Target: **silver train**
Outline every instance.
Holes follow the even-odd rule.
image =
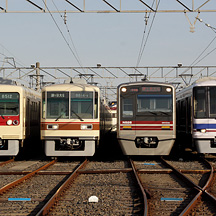
[[[118,86],[117,93],[117,137],[124,155],[169,155],[176,138],[176,113],[175,92],[175,88],[171,85],[165,83],[149,82],[136,82],[132,83],[125,83]]]
[[[23,86],[15,85],[10,85],[0,84],[0,156],[15,156],[19,153],[20,149],[24,145],[24,141],[28,139],[33,138],[39,137],[40,129],[40,93],[37,92]],[[27,143],[30,145],[30,142]]]
[[[192,149],[196,149],[198,153],[216,153],[216,78],[207,77],[198,80],[191,85],[176,93],[177,101],[177,133],[179,137],[185,140],[179,144],[185,143],[186,145],[182,147],[191,147]]]
[[[47,86],[42,89],[42,99],[41,132],[41,138],[45,146],[45,154],[48,156],[93,156],[99,143],[100,137],[100,131],[108,130],[111,127],[105,123],[110,122],[109,112],[106,111],[106,107],[104,107],[100,100],[100,91],[98,87],[82,83],[69,83],[67,84],[62,84]]]

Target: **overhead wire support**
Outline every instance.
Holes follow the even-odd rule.
[[[42,11],[46,12],[45,11],[44,9],[33,2],[29,0],[25,0],[30,3]]]
[[[115,7],[105,0],[101,0],[104,2],[117,12],[119,12],[121,11],[115,8]]]
[[[78,7],[68,0],[64,0],[71,5],[79,11],[81,12],[85,12],[82,10]]]
[[[142,3],[152,11],[155,12],[157,11],[155,10],[143,1],[142,0],[138,0]],[[157,7],[156,6],[156,8],[157,8]]]

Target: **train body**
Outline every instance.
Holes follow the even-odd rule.
[[[113,102],[109,102],[109,107],[111,115],[111,126],[112,124],[111,129],[112,132],[116,132],[117,130],[117,101],[111,101]]]
[[[183,89],[176,94],[177,100],[177,134],[181,141],[187,145],[183,147],[190,147],[197,150],[198,153],[216,153],[216,78],[207,77],[198,80],[191,85]]]
[[[175,90],[173,86],[165,83],[149,82],[135,82],[133,83],[127,83],[119,85],[117,91],[117,137],[124,155],[168,155],[170,152],[174,144],[176,136],[176,119]]]
[[[0,84],[0,156],[15,156],[19,153],[20,147],[23,147],[24,141],[31,138],[39,137],[40,131],[40,94],[37,92],[23,86],[15,85],[10,85]],[[27,144],[30,145],[30,143]]]
[[[100,139],[100,130],[106,129],[105,121],[100,121],[102,112],[102,103],[100,103],[100,91],[98,87],[82,83],[71,83],[67,84],[63,84],[47,86],[42,89],[41,137],[45,145],[45,154],[48,156],[93,156]],[[108,118],[108,115],[103,114],[104,117]]]

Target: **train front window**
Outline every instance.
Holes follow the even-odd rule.
[[[171,113],[172,111],[172,95],[137,95],[137,112],[147,112],[151,113],[160,112]]]
[[[71,92],[71,118],[78,119],[76,118],[89,119],[93,119],[93,92],[85,92],[79,91],[81,92]],[[97,104],[95,104],[95,109],[97,109]],[[94,113],[97,115],[97,112]]]
[[[198,87],[194,88],[194,117],[197,118],[206,118],[207,116],[207,111],[206,113],[207,109],[206,92],[206,88],[204,87]]]
[[[59,119],[68,119],[69,117],[69,92],[47,92],[47,118],[52,119],[54,118]]]
[[[216,87],[209,87],[209,92],[210,96],[209,94],[210,104],[210,118],[215,118],[216,116]]]
[[[123,106],[123,117],[127,118],[128,117],[133,117],[133,99],[131,98],[125,98],[122,100]]]
[[[0,93],[0,115],[3,116],[15,116],[19,115],[19,93],[13,93],[7,92],[9,93]]]

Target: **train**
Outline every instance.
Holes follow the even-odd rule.
[[[175,142],[176,136],[176,99],[174,86],[167,83],[144,81],[141,82],[133,82],[120,84],[117,89],[117,138],[124,155],[137,155],[141,156],[146,155],[169,155]]]
[[[41,139],[44,144],[46,156],[56,157],[61,156],[93,156],[95,153],[100,141],[101,132],[109,129],[108,121],[110,125],[110,119],[109,112],[105,109],[104,104],[101,99],[99,87],[87,84],[88,83],[80,81],[72,82],[68,83],[47,86],[42,89],[41,125]]]
[[[205,77],[198,80],[176,93],[177,113],[177,136],[180,141],[181,148],[190,148],[197,151],[199,153],[216,153],[216,78],[212,77]]]
[[[111,116],[111,126],[112,124],[111,132],[115,132],[113,133],[117,132],[117,101],[110,101],[108,104],[110,110]]]
[[[14,84],[12,82],[9,84],[0,84],[0,156],[17,156],[20,151],[24,146],[26,144],[31,146],[31,142],[26,143],[25,141],[32,139],[33,140],[38,137],[40,133],[40,104],[41,96],[39,92],[33,90],[23,86]]]

